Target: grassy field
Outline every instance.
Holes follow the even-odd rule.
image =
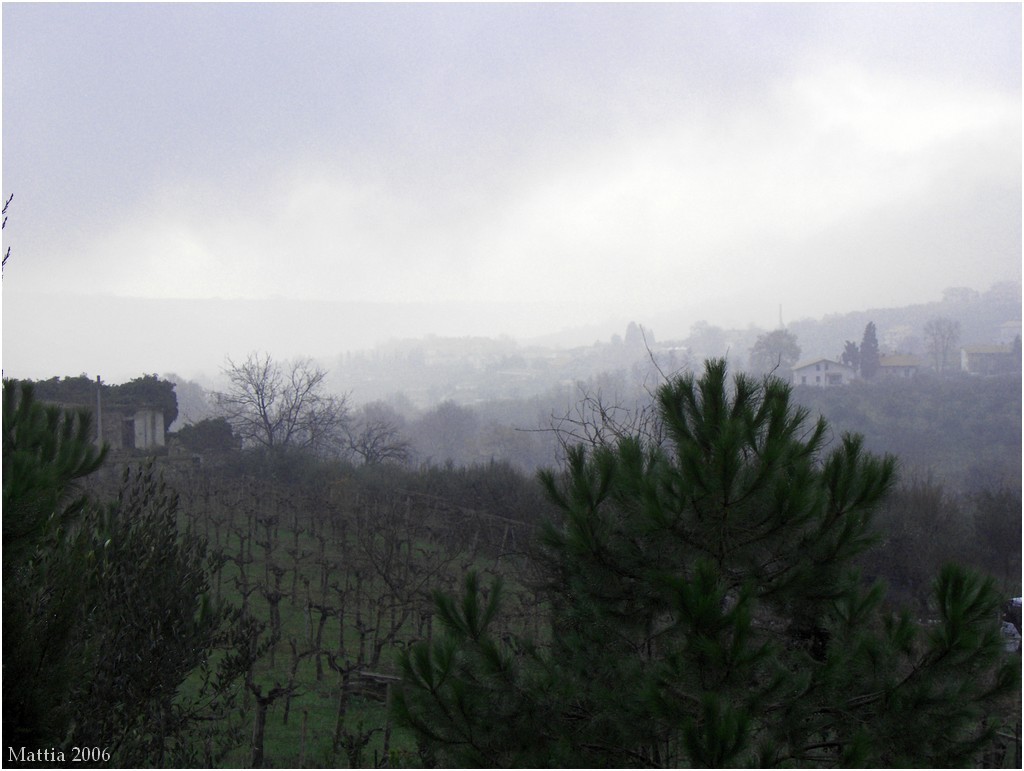
[[[181,522],[206,538],[215,567],[210,590],[215,599],[232,604],[263,626],[256,642],[261,650],[244,680],[235,684],[237,705],[223,722],[218,740],[235,746],[215,762],[223,767],[340,767],[420,765],[413,738],[391,724],[387,707],[389,685],[397,676],[397,653],[413,640],[428,638],[434,633],[433,591],[457,589],[467,571],[503,576],[506,586],[517,587],[522,560],[507,551],[529,540],[529,526],[482,509],[468,509],[443,496],[372,485],[344,473],[297,485],[251,475],[230,475],[214,469],[171,470],[167,479],[181,492]],[[261,741],[258,728],[262,710],[265,720]],[[528,608],[513,597],[510,605]]]

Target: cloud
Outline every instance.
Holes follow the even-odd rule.
[[[574,290],[611,302],[671,303],[673,288],[700,283],[696,292],[720,289],[742,277],[757,284],[779,269],[766,258],[831,230],[853,224],[871,231],[876,213],[946,198],[951,183],[962,186],[992,175],[1005,185],[1014,185],[1014,166],[1004,161],[1020,151],[1020,102],[997,93],[942,89],[937,84],[915,83],[859,68],[839,67],[779,85],[767,101],[706,123],[683,120],[577,152],[525,185],[498,218],[484,251],[498,256],[495,267],[504,291],[546,296]],[[987,148],[980,160],[973,148]],[[911,256],[888,254],[886,260]]]
[[[851,63],[835,63],[774,83],[756,101],[694,113],[690,104],[661,123],[599,134],[573,146],[557,139],[518,158],[503,158],[486,173],[447,148],[409,168],[400,157],[356,156],[347,163],[320,163],[301,155],[282,158],[257,190],[245,173],[222,181],[177,178],[96,243],[75,279],[89,286],[90,274],[115,295],[194,297],[287,297],[359,300],[433,300],[554,301],[573,296],[614,305],[664,308],[680,301],[729,292],[739,279],[761,286],[796,281],[830,256],[820,251],[824,234],[861,230],[881,251],[865,259],[915,261],[913,235],[901,231],[918,225],[919,217],[901,223],[898,212],[934,204],[947,206],[952,191],[980,184],[1019,185],[1020,107],[1018,95],[897,76]],[[854,270],[847,264],[828,261],[834,275]],[[885,249],[886,233],[901,253]]]
[[[786,318],[934,300],[946,286],[984,287],[1021,274],[1021,166],[1020,7],[1003,4],[655,4],[651,5],[15,4],[4,5],[4,185],[16,196],[3,240],[14,249],[4,274],[7,365],[37,357],[44,373],[100,366],[94,335],[68,318],[104,315],[104,373],[129,354],[129,367],[186,367],[190,355],[216,367],[224,353],[271,345],[282,356],[333,351],[396,334],[529,334],[620,319],[672,318],[658,334],[681,334],[700,317],[718,325],[775,324],[781,303]],[[131,298],[283,298],[272,301],[135,302]],[[76,302],[39,298],[52,291],[83,296]],[[404,309],[371,301],[426,303]]]
[[[92,159],[86,167],[98,176],[104,164],[135,173],[131,195],[113,205],[99,204],[94,222],[31,231],[39,271],[18,276],[30,290],[59,281],[64,289],[153,297],[287,297],[356,300],[561,300],[571,296],[622,307],[659,307],[733,294],[739,281],[776,291],[826,269],[849,283],[851,242],[872,243],[869,260],[920,265],[934,241],[917,231],[929,206],[970,231],[979,214],[960,191],[1020,191],[1020,92],[984,75],[990,65],[967,62],[971,77],[949,79],[947,70],[930,72],[915,58],[895,63],[883,43],[863,43],[888,14],[862,15],[855,37],[821,23],[831,16],[818,9],[804,14],[751,7],[724,17],[705,9],[667,25],[686,45],[660,34],[662,16],[586,16],[564,9],[515,16],[516,24],[495,34],[498,17],[444,13],[421,38],[403,42],[413,25],[400,13],[386,33],[374,33],[384,53],[365,42],[336,59],[319,49],[309,60],[275,55],[271,82],[282,93],[262,108],[238,70],[211,93],[230,107],[227,126],[195,117],[210,107],[179,82],[169,103],[147,109],[164,120],[172,103],[191,110],[183,122],[151,139],[136,136],[126,168],[115,158]],[[236,70],[269,40],[269,26],[249,23],[259,34],[246,45],[220,56]],[[1020,254],[985,262],[994,281]],[[286,39],[300,42],[302,24],[291,25]],[[900,11],[895,34],[915,20]],[[752,48],[746,36],[756,28],[764,42]],[[182,154],[185,141],[197,140],[197,155]],[[979,259],[965,243],[960,264]],[[149,25],[147,41],[160,43],[158,26]],[[383,70],[399,53],[404,67]],[[130,81],[131,68],[124,64],[118,77]],[[815,37],[839,46],[807,45]],[[360,14],[358,30],[374,27]]]

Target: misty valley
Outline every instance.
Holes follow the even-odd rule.
[[[940,303],[796,322],[774,330],[726,330],[702,321],[676,340],[633,322],[611,338],[573,349],[521,345],[506,337],[399,340],[325,361],[242,352],[227,359],[216,382],[149,373],[117,385],[86,375],[4,383],[4,724],[7,765],[63,766],[76,751],[83,765],[107,767],[446,767],[937,766],[1020,767],[1021,388],[1020,285],[948,291]]]
[[[2,2],[3,595],[3,768],[1022,768],[1022,50],[1021,3],[785,3]]]

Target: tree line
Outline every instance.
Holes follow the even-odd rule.
[[[106,460],[88,438],[87,417],[40,404],[25,384],[4,383],[4,505],[5,547],[5,733],[31,746],[102,741],[124,765],[266,764],[275,729],[303,736],[313,694],[334,706],[324,760],[365,764],[371,743],[385,749],[374,764],[559,766],[600,765],[975,765],[1000,746],[1019,687],[1019,662],[1005,654],[998,621],[1005,594],[992,579],[942,562],[950,555],[935,547],[905,571],[916,606],[901,612],[876,579],[894,575],[888,558],[872,560],[873,548],[918,548],[919,532],[891,533],[904,511],[924,530],[930,517],[954,520],[952,506],[927,485],[904,499],[895,457],[870,454],[864,439],[834,431],[779,380],[728,375],[724,362],[714,361],[702,373],[670,378],[642,410],[614,410],[594,392],[561,426],[563,463],[534,484],[506,464],[470,468],[327,462],[320,445],[233,453],[225,466],[176,466],[173,489],[144,467],[120,477],[110,503],[81,494]],[[368,722],[359,696],[368,671],[402,679],[391,686],[393,711]],[[1004,522],[1020,501],[978,497],[975,518]]]
[[[179,428],[177,438],[192,452],[285,445],[317,444],[327,456],[346,457],[357,463],[444,464],[466,465],[494,460],[510,462],[530,472],[560,461],[564,454],[559,432],[568,431],[582,408],[602,413],[605,422],[621,421],[629,414],[650,414],[657,384],[673,373],[693,368],[688,365],[676,367],[653,351],[643,369],[615,371],[553,388],[544,395],[466,405],[447,400],[427,410],[418,410],[397,395],[388,400],[354,406],[349,395],[331,396],[326,387],[326,372],[307,360],[280,363],[265,355],[251,354],[245,364],[229,370],[238,388],[208,396],[213,417]],[[842,429],[863,434],[873,450],[896,452],[906,468],[917,474],[936,473],[948,487],[961,489],[977,476],[971,468],[1012,471],[1012,459],[1019,456],[1019,435],[1012,434],[1020,413],[1019,377],[1009,374],[991,378],[971,378],[961,375],[939,377],[927,371],[895,381],[865,377],[879,361],[877,333],[870,322],[859,345],[850,340],[839,358],[866,375],[843,389],[796,388],[797,400],[822,412]],[[790,332],[781,330],[761,340],[763,360],[748,372],[781,374],[799,355],[799,347]],[[262,384],[249,377],[255,363],[274,376]],[[297,402],[295,385],[310,377],[315,387]],[[260,393],[275,395],[277,400],[260,402]]]

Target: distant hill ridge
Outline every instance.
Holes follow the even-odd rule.
[[[598,349],[624,333],[632,320],[656,337],[659,348],[689,348],[695,357],[726,355],[736,365],[744,365],[757,336],[768,330],[761,327],[723,328],[712,320],[695,322],[687,308],[675,314],[642,314],[615,322],[605,319],[586,325],[590,311],[581,314],[581,326],[544,335],[518,334],[514,339],[494,332],[506,325],[501,319],[540,317],[543,308],[527,304],[492,305],[468,302],[454,307],[427,304],[314,302],[280,299],[250,300],[204,300],[42,295],[5,289],[5,318],[33,318],[33,324],[4,338],[6,376],[38,379],[82,373],[101,374],[105,382],[123,382],[141,372],[178,372],[203,381],[217,376],[227,356],[242,356],[253,350],[268,351],[281,360],[310,355],[332,370],[347,353],[371,353],[399,341],[414,342],[433,332],[434,342],[468,340],[479,350],[484,339],[500,341],[499,347],[507,356],[532,350]],[[923,327],[931,317],[949,317],[960,324],[960,345],[1006,342],[1000,338],[1003,323],[1021,320],[1021,283],[1017,281],[998,283],[985,292],[962,288],[948,289],[940,301],[902,307],[872,309],[798,320],[785,325],[797,338],[802,357],[838,357],[846,339],[859,343],[867,322],[875,322],[882,352],[923,353]],[[88,323],[69,330],[68,318],[88,319]],[[458,350],[458,343],[444,346],[452,353]],[[706,333],[698,341],[695,331]]]
[[[865,326],[872,321],[876,325],[880,348],[885,352],[923,355],[925,351],[923,329],[928,320],[939,317],[952,319],[960,325],[960,345],[1011,342],[1013,336],[1005,340],[1007,322],[1021,322],[1021,283],[1005,282],[994,286],[984,294],[965,288],[947,289],[944,298],[934,302],[895,308],[882,308],[831,315],[818,320],[802,319],[786,326],[796,336],[804,356],[838,356],[846,339],[860,344]]]

